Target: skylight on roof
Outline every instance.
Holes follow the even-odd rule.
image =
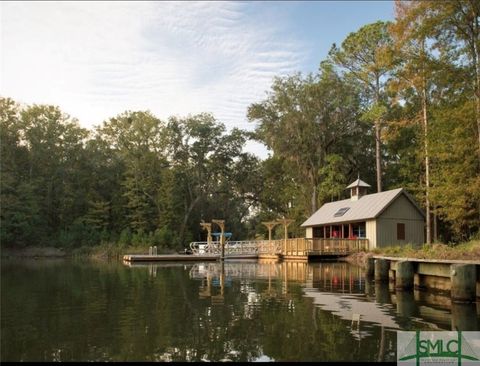
[[[345,208],[340,208],[334,215],[334,217],[340,217],[344,215],[350,208],[351,207],[343,207]]]

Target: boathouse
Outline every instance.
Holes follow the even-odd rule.
[[[413,244],[424,244],[425,214],[412,197],[402,188],[371,194],[366,194],[370,185],[358,179],[347,187],[350,191],[350,198],[325,204],[319,209],[300,226],[306,227],[306,238],[339,239],[347,240],[368,239],[368,249],[392,245]]]

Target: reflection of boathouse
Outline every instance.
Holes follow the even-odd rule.
[[[366,194],[370,185],[358,179],[347,187],[350,191],[352,198],[333,202],[326,203],[301,225],[306,228],[306,238],[313,238],[339,240],[368,239],[368,245],[370,249],[389,245],[398,245],[410,243],[415,244],[420,244],[424,242],[424,214],[411,196],[402,188],[371,194]]]
[[[223,296],[233,282],[242,282],[239,291],[248,296],[248,306],[256,306],[261,299],[274,298],[290,301],[295,298],[295,288],[301,285],[303,296],[312,299],[314,304],[319,308],[332,313],[348,322],[352,322],[354,314],[359,315],[361,326],[352,323],[351,334],[358,339],[370,336],[370,324],[379,324],[386,330],[395,330],[408,328],[411,322],[418,324],[423,323],[426,329],[439,330],[431,323],[422,321],[416,317],[431,319],[436,323],[440,322],[442,329],[476,330],[480,308],[474,304],[454,304],[449,298],[416,290],[412,293],[390,290],[388,284],[374,284],[366,280],[362,269],[344,262],[326,262],[313,264],[304,262],[271,262],[261,263],[233,262],[222,265],[218,263],[194,264],[190,270],[190,277],[200,280],[199,295],[200,299],[211,299],[212,305],[223,304]],[[251,285],[259,280],[265,281],[265,287],[259,291]]]

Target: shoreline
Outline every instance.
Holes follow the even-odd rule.
[[[20,249],[14,248],[1,248],[1,258],[60,258],[64,258],[69,257],[72,255],[59,248],[49,247],[28,247]]]
[[[81,258],[102,259],[106,260],[115,259],[121,260],[125,254],[142,255],[148,253],[148,247],[134,247],[120,248],[113,245],[99,245],[94,247],[83,247],[66,250],[60,248],[50,247],[36,247],[14,248],[2,248],[0,251],[0,256],[2,259],[15,258],[63,258]],[[158,254],[179,254],[173,251],[167,251],[163,253]]]

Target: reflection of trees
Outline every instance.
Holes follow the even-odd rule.
[[[182,267],[159,268],[155,278],[149,277],[148,268],[131,270],[116,264],[71,263],[65,266],[49,267],[32,270],[28,268],[16,268],[16,275],[2,275],[2,288],[8,288],[11,296],[2,296],[2,360],[49,361],[56,359],[64,361],[77,360],[98,360],[131,361],[160,359],[165,352],[170,351],[173,359],[185,359],[198,360],[205,358],[212,360],[222,359],[231,351],[238,350],[241,354],[228,356],[246,360],[261,354],[254,342],[259,342],[251,325],[241,321],[244,310],[243,306],[246,295],[240,293],[240,283],[235,283],[225,294],[225,306],[213,307],[209,301],[198,299],[198,282],[190,280],[188,274]]]
[[[225,263],[223,282],[218,278],[222,272],[213,264],[208,295],[200,296],[206,285],[206,275],[193,271],[194,265],[156,266],[156,274],[147,266],[140,268],[128,268],[116,263],[68,262],[64,265],[29,267],[2,268],[2,289],[8,289],[8,296],[2,296],[2,340],[2,360],[48,361],[97,360],[127,361],[182,360],[196,361],[229,359],[235,361],[251,361],[264,354],[275,360],[293,361],[336,360],[354,361],[378,359],[380,346],[380,328],[364,323],[360,325],[369,334],[361,340],[361,347],[351,331],[351,319],[343,319],[315,306],[312,299],[304,296],[303,284],[333,292],[359,291],[363,286],[353,267],[336,264],[294,265],[272,264],[266,267],[256,264],[237,266],[233,263]],[[390,352],[395,343],[393,332],[385,331],[384,336],[386,360],[393,359]],[[211,298],[223,294],[222,301],[218,306]],[[192,278],[192,272],[199,275]]]

